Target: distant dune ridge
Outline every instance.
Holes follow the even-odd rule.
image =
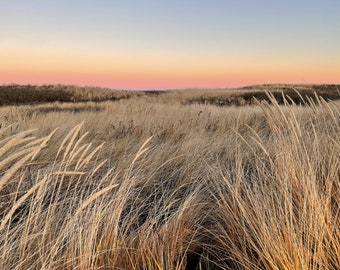
[[[265,92],[268,91],[272,92],[276,99],[280,104],[283,102],[282,93],[290,97],[297,104],[303,104],[306,98],[310,98],[315,100],[315,94],[327,100],[335,100],[340,99],[340,85],[264,85],[250,86],[232,89],[192,89],[160,91],[155,90],[145,91],[134,91],[114,90],[105,88],[93,87],[80,87],[69,85],[44,85],[40,86],[30,85],[2,85],[0,88],[0,106],[5,105],[36,104],[50,102],[84,102],[91,101],[95,102],[110,101],[116,101],[133,97],[152,96],[164,101],[168,98],[173,101],[179,101],[185,104],[190,104],[194,103],[218,105],[218,106],[233,105],[241,106],[245,105],[254,104],[255,98],[259,100],[269,100]]]

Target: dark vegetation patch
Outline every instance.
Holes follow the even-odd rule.
[[[52,89],[48,86],[42,88],[38,88],[35,86],[31,86],[9,85],[7,86],[1,86],[0,97],[0,105],[12,105],[32,103],[45,103],[58,101],[61,102],[72,102],[72,94],[62,91],[62,89]]]
[[[201,104],[207,104],[219,106],[232,106],[230,105],[238,106],[251,105],[256,103],[256,100],[271,103],[271,97],[266,93],[270,92],[275,98],[277,102],[281,105],[285,103],[291,104],[294,103],[300,105],[304,105],[311,102],[316,102],[320,97],[327,101],[333,100],[334,101],[340,99],[340,85],[312,85],[303,87],[287,86],[275,86],[265,85],[263,86],[255,86],[241,88],[242,93],[238,94],[226,95],[221,94],[217,95],[212,94],[204,96],[204,95],[186,100],[185,104],[192,104],[196,103]]]
[[[247,100],[242,96],[199,96],[201,97],[190,98],[185,101],[185,104],[200,104],[220,106],[229,106],[233,105],[237,106],[241,106],[253,104],[255,103],[255,99],[251,98]]]
[[[149,90],[147,91],[142,91],[143,94],[150,96],[158,96],[162,94],[166,93],[166,91],[154,90]]]
[[[327,101],[340,99],[340,88],[336,85],[314,85],[309,89],[296,89],[287,87],[283,87],[282,89],[271,92],[274,97],[279,104],[283,104],[286,102],[289,104],[295,103],[296,104],[305,104],[311,101],[316,102],[318,98],[322,98]],[[259,92],[252,92],[244,93],[242,97],[246,102],[251,103],[255,98],[260,101],[266,100],[264,101],[270,102],[270,99],[264,90]]]
[[[57,102],[70,102],[74,103],[81,102],[87,102],[116,101],[130,98],[132,94],[125,91],[117,91],[108,89],[92,87],[81,87],[61,85],[45,85],[41,86],[29,85],[2,85],[0,88],[0,106],[9,105],[35,104]]]
[[[47,107],[36,108],[30,112],[26,112],[28,113],[25,115],[30,117],[34,114],[32,113],[45,114],[52,112],[64,112],[75,113],[90,112],[88,111],[96,112],[103,111],[103,107],[98,106],[100,105],[92,106],[86,106],[86,104],[83,105],[85,106],[77,107],[61,107],[59,106]]]

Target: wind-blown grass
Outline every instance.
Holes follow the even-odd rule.
[[[7,119],[5,124],[18,123],[0,131],[0,269],[9,269],[340,269],[340,155],[340,116],[339,103],[327,103],[321,99],[312,100],[303,107],[288,103],[281,107],[270,94],[270,103],[260,103],[255,107],[233,108],[218,108],[208,105],[181,105],[133,103],[100,104],[101,111],[76,113],[58,112],[25,114],[35,108],[5,108],[1,113]],[[34,125],[41,130],[33,130]],[[169,110],[174,112],[170,117]]]

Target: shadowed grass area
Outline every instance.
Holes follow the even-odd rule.
[[[219,106],[232,106],[230,105],[242,106],[256,104],[256,100],[261,101],[272,102],[267,93],[267,92],[271,92],[277,102],[281,105],[285,103],[304,105],[312,102],[317,103],[318,97],[322,97],[325,101],[332,100],[340,100],[340,86],[336,85],[304,85],[306,86],[298,85],[264,85],[260,86],[253,86],[240,88],[238,92],[234,92],[228,95],[222,92],[218,94],[204,94],[186,100],[185,104],[191,104],[195,103],[204,104],[209,104]]]
[[[130,98],[116,102],[61,104],[44,104],[33,106],[10,106],[0,108],[0,232],[0,269],[258,269],[339,269],[340,265],[340,154],[340,102],[327,102],[321,97],[308,101],[301,107],[285,98],[280,106],[273,93],[265,97],[270,101],[257,102],[254,106],[230,107],[196,104],[182,105],[173,101],[167,103],[162,101],[150,103],[150,99]]]
[[[9,105],[32,104],[59,102],[80,102],[91,101],[96,102],[112,100],[113,101],[130,98],[131,94],[123,91],[116,91],[108,89],[92,87],[81,87],[62,85],[45,85],[41,86],[29,85],[2,85],[0,88],[0,105]]]

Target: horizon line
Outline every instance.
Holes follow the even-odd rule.
[[[0,84],[0,86],[35,86],[39,87],[50,86],[62,86],[66,87],[87,88],[94,88],[111,90],[116,91],[160,91],[183,90],[207,90],[240,89],[252,87],[269,86],[311,86],[315,85],[319,86],[326,85],[340,86],[340,82],[338,83],[326,83],[328,82],[322,83],[288,83],[280,82],[274,83],[252,84],[248,84],[237,86],[212,87],[200,87],[194,86],[190,87],[160,88],[118,88],[96,85],[75,84],[51,83],[39,83],[35,84],[29,83],[18,83],[15,82],[11,83],[4,83]]]

